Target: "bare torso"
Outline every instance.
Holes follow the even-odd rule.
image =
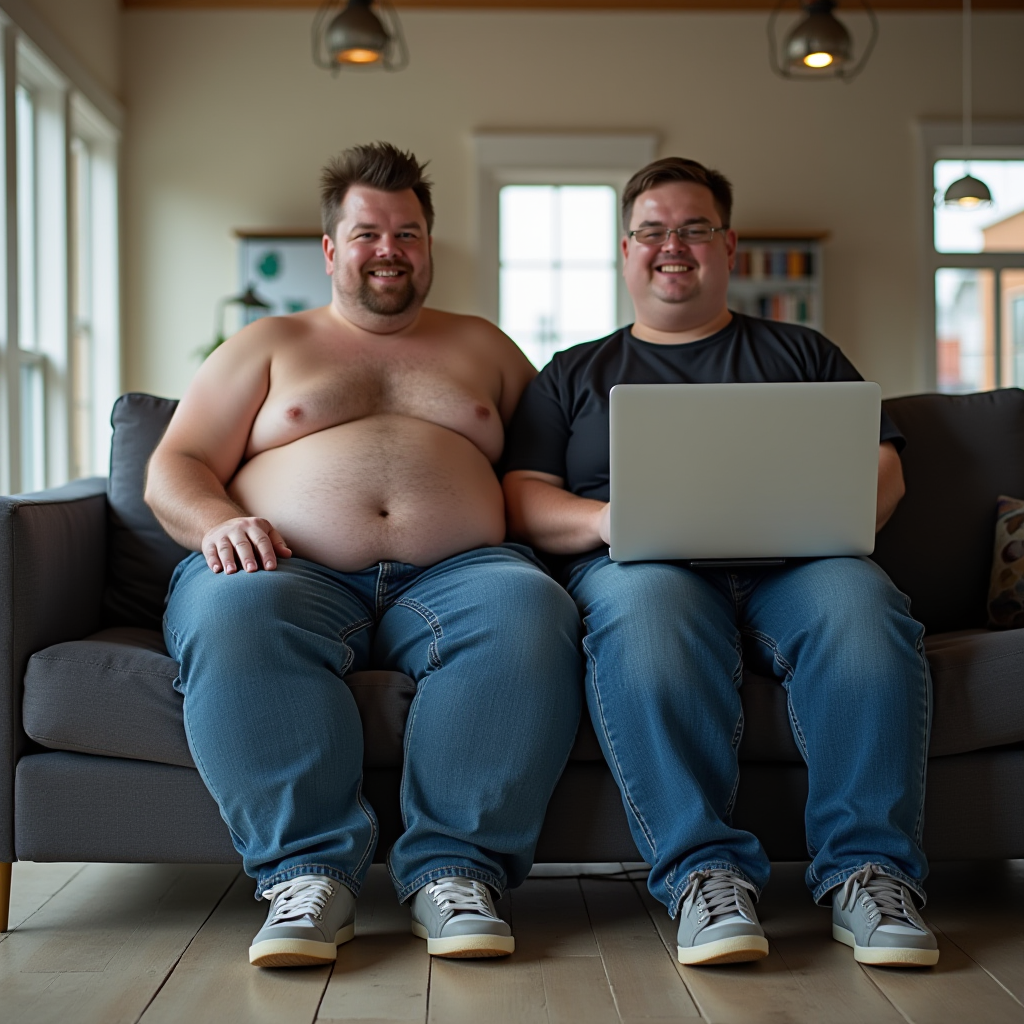
[[[342,571],[356,571],[386,559],[427,566],[469,548],[500,543],[506,534],[502,493],[492,466],[504,445],[501,407],[503,348],[495,345],[494,329],[475,319],[423,309],[414,330],[393,335],[373,335],[341,329],[328,308],[281,320],[281,338],[273,343],[268,390],[251,426],[241,466],[227,484],[228,495],[250,514],[273,522],[295,554]]]

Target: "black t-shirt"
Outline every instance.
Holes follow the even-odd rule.
[[[566,489],[578,496],[609,501],[609,390],[619,383],[746,383],[855,381],[863,379],[838,348],[819,333],[809,328],[734,313],[729,325],[705,339],[674,345],[654,344],[635,338],[628,327],[597,341],[580,344],[556,354],[525,391],[507,431],[502,471],[534,470],[563,478]],[[884,411],[881,418],[880,441],[890,441],[901,451],[905,440]],[[587,554],[587,558],[606,552],[606,548]]]

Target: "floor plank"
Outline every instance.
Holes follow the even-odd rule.
[[[549,1024],[619,1024],[619,1018],[602,959],[597,956],[574,956],[547,957],[541,961],[543,985]]]
[[[581,884],[591,923],[603,960],[618,1012],[623,1024],[639,1021],[665,1021],[699,1017],[699,1013],[679,975],[632,883],[625,881],[582,880]]]
[[[14,862],[9,925],[10,931],[0,934],[0,942],[4,941],[8,935],[37,911],[86,867],[85,863],[50,863]]]
[[[547,878],[529,878],[522,886],[511,893],[511,904],[515,931],[517,958],[572,957],[598,957],[600,952],[593,934],[579,882],[575,879]]]
[[[969,957],[936,928],[940,952],[939,962],[935,967],[921,970],[907,970],[865,967],[865,971],[883,994],[901,1011],[906,1020],[918,1024],[962,1024],[969,1021],[983,1021],[987,1024],[1024,1024],[1024,1008]]]
[[[435,1024],[548,1024],[542,963],[538,960],[519,961],[515,954],[506,958],[457,960],[434,957],[431,962],[428,1022]]]
[[[356,939],[339,950],[339,958],[329,981],[317,1018],[319,1024],[378,1024],[385,1022],[424,1022],[426,1018],[430,964],[425,942],[411,935],[409,907],[400,905],[384,864],[371,867],[357,904]]]
[[[935,866],[927,883],[930,897],[925,913],[933,924],[942,929],[946,937],[977,963],[1024,1005],[1024,859],[1002,863],[968,864],[942,864]]]
[[[188,947],[174,971],[142,1017],[141,1024],[308,1024],[314,1019],[330,974],[330,967],[284,969],[259,969],[249,965],[247,951],[253,936],[264,922],[270,904],[253,900],[254,882],[240,873],[232,887]]]
[[[136,1021],[237,873],[237,867],[178,865],[93,865],[83,870],[38,910],[0,948],[0,984],[6,1016],[20,1024],[67,1024],[118,1024]]]

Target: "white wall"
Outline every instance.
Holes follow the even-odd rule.
[[[66,46],[70,48],[102,86],[116,97],[121,92],[121,0],[30,0],[32,5]]]
[[[179,396],[198,363],[191,353],[212,337],[215,303],[238,287],[234,228],[317,225],[317,175],[325,159],[349,144],[385,138],[431,160],[437,205],[435,305],[462,312],[476,309],[474,170],[470,142],[473,130],[654,130],[662,138],[661,153],[688,155],[725,172],[736,184],[738,228],[827,230],[832,234],[826,252],[826,331],[888,395],[922,388],[920,273],[917,212],[921,194],[913,130],[915,117],[960,116],[960,15],[884,15],[879,46],[863,76],[852,84],[784,82],[768,69],[763,14],[405,12],[412,65],[402,74],[344,72],[336,78],[313,67],[309,55],[310,11],[128,11],[124,16],[124,89],[127,111],[127,386]],[[975,16],[975,109],[980,118],[1024,117],[1024,12]]]

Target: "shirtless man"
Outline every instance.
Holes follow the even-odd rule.
[[[572,601],[521,546],[505,544],[504,499],[492,466],[502,452],[504,428],[534,370],[512,341],[484,320],[423,308],[432,277],[430,185],[415,158],[383,143],[349,149],[322,173],[323,250],[333,299],[325,308],[257,321],[226,342],[197,372],[149,466],[146,499],[171,536],[194,551],[174,571],[165,619],[167,649],[178,659],[189,747],[261,897],[271,901],[268,919],[250,947],[250,962],[263,967],[329,963],[354,932],[354,903],[375,851],[378,822],[361,792],[363,741],[358,712],[344,676],[369,665],[405,672],[418,683],[406,726],[401,802],[405,831],[388,854],[389,868],[401,902],[412,898],[413,929],[437,956],[495,956],[513,952],[514,941],[492,898],[527,875],[547,803],[569,751],[579,716],[578,616]]]

